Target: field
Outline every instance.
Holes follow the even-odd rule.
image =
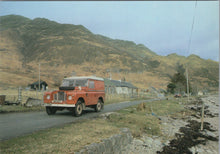
[[[44,107],[42,106],[37,106],[27,107],[23,105],[27,102],[28,98],[33,98],[41,100],[43,99],[43,92],[33,91],[22,90],[22,94],[21,96],[22,102],[18,105],[1,105],[0,108],[0,113],[15,112],[20,112],[37,111],[44,110]],[[18,100],[18,87],[17,89],[13,88],[13,89],[2,90],[0,91],[1,95],[5,95],[5,101],[11,103],[16,103]],[[43,101],[42,102],[43,104]]]
[[[84,146],[94,142],[100,142],[101,139],[110,137],[115,134],[119,133],[120,128],[126,127],[130,128],[131,132],[134,137],[140,137],[142,133],[146,133],[150,136],[155,135],[161,135],[161,126],[159,121],[158,116],[177,116],[181,117],[183,113],[184,109],[182,104],[178,104],[180,100],[176,99],[174,100],[155,101],[150,103],[143,103],[139,105],[130,107],[108,115],[104,115],[99,118],[87,120],[85,120],[75,123],[45,130],[36,132],[32,134],[21,137],[16,138],[6,141],[2,141],[0,145],[1,153],[54,153],[72,153],[75,151],[79,150]],[[182,100],[183,105],[186,100]]]

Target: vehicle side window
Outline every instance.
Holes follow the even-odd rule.
[[[61,85],[61,87],[73,87],[74,86],[74,82],[76,81],[72,80],[66,80],[64,79]]]
[[[74,85],[74,80],[69,80],[69,87],[73,87]]]
[[[78,86],[82,86],[83,87],[87,86],[87,80],[76,80],[76,81],[75,85]]]
[[[89,81],[89,88],[93,89],[94,87],[95,89],[94,82],[94,81]]]

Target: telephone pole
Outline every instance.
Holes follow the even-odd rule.
[[[110,70],[109,74],[110,72],[109,76],[110,80],[112,79],[111,68]]]
[[[186,66],[186,73],[187,85],[187,91],[188,103],[189,101],[189,86],[188,73],[188,66]]]
[[[106,70],[109,74],[109,80],[111,80],[112,76],[111,72],[111,68],[110,68]]]
[[[194,28],[195,16],[196,12],[197,0],[196,0],[195,5],[193,19],[191,29],[189,40],[188,45],[188,51],[187,49],[188,53],[190,53],[190,50],[192,38],[193,28]],[[189,86],[188,71],[188,64],[186,64],[186,71],[187,85],[187,89],[188,101],[189,103]]]
[[[38,88],[40,92],[40,62],[39,64],[39,88]]]

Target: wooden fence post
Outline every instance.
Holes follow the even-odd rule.
[[[22,88],[20,86],[18,89],[18,101],[17,99],[18,103],[22,103]]]
[[[204,101],[202,104],[202,112],[201,125],[201,132],[203,129],[204,117]]]

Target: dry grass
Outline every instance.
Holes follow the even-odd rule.
[[[159,117],[164,116],[168,116],[181,117],[184,115],[181,113],[185,112],[189,112],[185,110],[183,105],[179,103],[179,102],[178,98],[174,100],[167,100],[150,102],[146,103],[142,103],[138,105],[130,107],[126,109],[119,110],[119,114],[111,115],[110,116],[109,120],[117,125],[117,126],[122,127],[126,127],[130,128],[134,137],[140,137],[142,133],[146,133],[149,135],[157,135],[157,136],[161,135],[161,133],[160,129],[161,129]],[[187,101],[186,100],[182,100],[183,104]]]
[[[138,113],[132,110],[127,113],[123,111],[119,112],[119,114],[111,114],[108,119],[109,122],[116,126],[120,128],[125,127],[129,128],[131,130],[133,137],[135,137],[137,138],[141,136],[141,134],[145,133],[149,135],[160,135],[161,131],[160,133],[159,121],[156,117],[150,116],[146,116],[143,112],[143,114],[140,112]]]
[[[145,111],[146,107],[144,103],[142,103],[137,106],[137,111]]]
[[[0,113],[17,112],[23,112],[40,111],[45,110],[45,108],[44,106],[40,106],[26,107],[24,105],[26,102],[28,98],[33,98],[43,100],[43,92],[33,91],[28,91],[22,90],[22,103],[19,105],[13,105],[7,106],[9,105],[4,105],[0,106]],[[13,88],[13,89],[2,90],[0,91],[1,95],[6,95],[5,101],[12,102],[12,103],[16,103],[18,99],[18,89]]]
[[[111,65],[114,65],[110,62],[103,65],[87,63],[86,62],[80,65],[65,65],[53,66],[49,65],[47,61],[41,61],[41,78],[47,82],[49,86],[49,88],[55,88],[54,86],[55,80],[62,80],[64,76],[71,76],[72,70],[76,72],[78,76],[95,75],[100,77],[107,78],[109,77],[109,73],[105,71],[113,66]],[[12,86],[21,86],[25,87],[29,84],[38,80],[38,63],[34,61],[35,62],[31,62],[27,65],[32,69],[22,68],[20,63],[19,63],[18,59],[15,58],[13,67],[9,69],[5,66],[6,61],[4,64],[3,68],[1,71],[1,81],[7,84],[3,87]],[[124,77],[126,77],[126,81],[132,82],[134,85],[140,88],[146,89],[153,85],[155,87],[167,88],[166,87],[167,78],[161,78],[161,77],[154,73],[144,72],[139,74],[137,73],[125,73],[121,72],[121,73],[112,72],[112,76],[114,80],[119,80],[123,78]],[[120,68],[123,69],[129,69],[128,66],[124,66],[119,59],[118,63],[120,63]],[[84,68],[89,68],[89,70],[85,70]],[[55,71],[57,75],[53,75],[54,73]],[[16,67],[19,66],[19,68]]]
[[[45,110],[45,107],[43,106],[39,106],[27,107],[19,105],[15,106],[16,105],[9,105],[11,106],[5,105],[4,106],[0,106],[0,113],[4,113],[15,112],[28,112],[37,111],[41,111]]]
[[[7,141],[3,141],[0,145],[1,153],[15,153],[13,152],[20,153],[72,153],[80,149],[84,146],[90,143],[96,142],[100,142],[101,139],[110,137],[112,134],[120,132],[115,126],[110,125],[106,125],[106,121],[101,119],[95,119],[93,120],[81,121],[80,123],[76,123],[68,125],[58,128],[54,128],[43,131],[37,132],[27,136],[21,137]]]
[[[30,98],[41,99],[42,101],[43,97],[43,93],[45,92],[41,91],[40,92],[38,91],[34,91],[22,90],[22,104],[25,104],[27,100],[30,96]],[[6,95],[6,99],[4,100],[8,101],[15,102],[18,100],[18,88],[9,88],[6,90],[0,90],[0,94],[2,95]]]
[[[119,94],[106,94],[105,97],[105,103],[106,105],[109,104],[117,103],[127,101],[131,101],[141,99],[141,98],[134,97],[132,98],[127,95]]]

